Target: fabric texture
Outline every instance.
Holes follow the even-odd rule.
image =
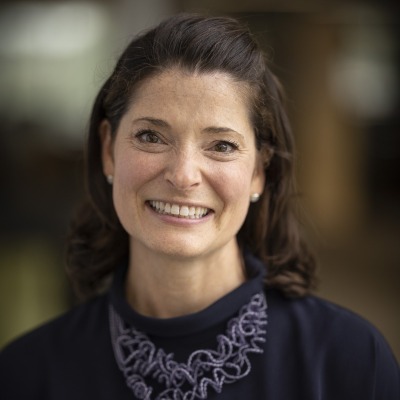
[[[139,331],[133,326],[126,323],[110,305],[110,322],[111,336],[115,357],[119,366],[125,377],[127,385],[131,388],[136,397],[146,400],[153,398],[157,400],[168,399],[206,399],[210,387],[220,394],[223,389],[224,385],[233,383],[247,376],[251,371],[250,354],[262,354],[264,350],[262,345],[265,341],[266,309],[265,293],[261,292],[252,296],[250,302],[242,307],[237,317],[231,319],[227,325],[226,333],[217,335],[218,348],[200,349],[194,350],[188,357],[186,362],[179,362],[175,360],[174,353],[166,353],[163,348],[158,348],[144,332]],[[156,392],[157,387],[161,388]]]
[[[111,305],[123,323],[144,333],[154,346],[167,354],[173,354],[174,363],[186,363],[191,355],[200,349],[218,349],[218,336],[226,333],[230,322],[239,316],[242,310],[263,287],[263,263],[249,255],[245,260],[249,278],[244,284],[204,310],[188,316],[163,320],[141,316],[130,308],[123,296],[124,268],[119,268],[109,293],[77,307],[60,317],[14,341],[0,352],[0,399],[14,400],[68,400],[107,399],[130,400],[138,398],[128,386],[125,377],[116,360],[111,340],[109,310]],[[231,383],[223,385],[220,393],[211,385],[206,389],[207,399],[336,400],[400,400],[400,373],[398,364],[382,335],[370,324],[350,311],[313,296],[297,299],[287,299],[278,290],[264,290],[267,303],[267,320],[265,340],[256,343],[262,351],[248,355],[251,370],[244,376]],[[164,387],[148,381],[155,390],[148,399],[153,399]]]

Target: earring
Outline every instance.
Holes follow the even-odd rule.
[[[108,183],[111,185],[113,184],[113,176],[111,175],[107,175],[106,178]]]
[[[253,203],[257,202],[259,200],[260,196],[260,194],[258,193],[254,193],[250,195],[250,202]]]

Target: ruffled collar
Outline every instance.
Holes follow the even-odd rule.
[[[211,389],[219,394],[225,385],[234,383],[248,375],[252,368],[250,355],[263,353],[263,345],[266,341],[267,307],[263,286],[264,267],[259,261],[247,254],[245,261],[249,279],[240,286],[200,312],[178,318],[164,319],[149,318],[139,314],[130,308],[123,296],[124,279],[127,269],[120,269],[116,274],[110,295],[111,300],[109,310],[111,340],[116,361],[125,379],[126,384],[131,390],[136,398],[144,400],[185,400],[206,399]],[[179,349],[182,335],[202,336],[200,332],[225,321],[225,331],[217,334],[213,348],[195,348],[183,362],[176,359],[175,354],[157,346],[151,337],[168,338],[175,343],[175,347]]]
[[[165,319],[161,319],[144,316],[132,309],[125,299],[124,289],[124,285],[127,269],[126,265],[120,267],[116,271],[110,293],[110,303],[118,314],[125,322],[139,330],[152,335],[167,337],[176,337],[193,334],[199,331],[207,329],[228,319],[237,313],[242,306],[248,302],[253,295],[263,290],[264,284],[263,280],[266,272],[265,265],[251,254],[245,253],[244,258],[248,279],[239,287],[227,294],[205,309],[193,314],[175,318]]]

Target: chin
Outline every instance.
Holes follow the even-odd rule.
[[[165,257],[184,260],[187,259],[191,259],[200,257],[206,253],[203,249],[197,246],[175,243],[177,244],[169,244],[168,246],[164,246],[155,248],[152,250],[160,255],[164,255]]]

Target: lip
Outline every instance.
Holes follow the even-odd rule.
[[[169,223],[175,225],[189,225],[202,223],[208,221],[214,215],[214,210],[210,208],[190,202],[175,201],[155,200],[152,199],[145,202],[146,208],[151,214],[161,221]],[[180,207],[182,206],[206,208],[208,210],[207,214],[199,218],[187,218],[174,215],[170,214],[165,214],[157,212],[149,202],[155,202],[157,201],[177,205]]]

